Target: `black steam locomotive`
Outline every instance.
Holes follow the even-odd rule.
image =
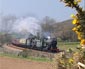
[[[59,52],[59,49],[57,47],[57,39],[55,38],[46,37],[48,38],[42,38],[40,39],[35,37],[31,37],[31,38],[24,39],[14,40],[12,42],[13,45],[20,47],[32,49],[41,51],[52,52]]]

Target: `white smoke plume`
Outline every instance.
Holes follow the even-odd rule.
[[[17,32],[30,33],[34,35],[38,35],[36,34],[41,31],[41,27],[39,23],[39,20],[33,17],[25,17],[27,18],[23,18],[17,19],[13,28],[13,31],[16,32]]]

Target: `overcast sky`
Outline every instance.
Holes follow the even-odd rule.
[[[3,11],[3,13],[8,15],[9,14],[16,15],[17,16],[21,16],[28,15],[36,17],[40,19],[41,19],[46,16],[48,16],[52,18],[54,18],[58,21],[63,21],[69,19],[70,19],[70,15],[73,13],[75,13],[75,12],[74,8],[73,11],[71,8],[65,7],[64,3],[63,3],[58,0],[0,0],[0,13],[2,13]],[[83,6],[83,3],[81,3],[81,6]]]

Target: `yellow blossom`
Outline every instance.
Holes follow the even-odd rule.
[[[80,0],[74,0],[74,4],[76,5],[82,1]]]
[[[61,62],[59,63],[64,64],[64,61],[62,60],[59,61]]]
[[[81,40],[82,39],[81,36],[78,36],[78,39]]]
[[[80,34],[78,33],[80,32],[76,31],[75,30],[76,34]]]
[[[75,27],[71,30],[76,31],[77,31],[77,29]]]
[[[78,3],[78,1],[74,1],[74,4],[77,5]]]
[[[75,18],[73,19],[78,18],[73,14],[71,14],[71,18]]]
[[[81,28],[81,25],[80,25],[78,26],[77,27],[77,28]]]
[[[69,63],[73,63],[73,59],[71,57],[69,60]]]
[[[77,0],[77,2],[81,2],[83,0]]]
[[[82,39],[81,41],[81,45],[85,45],[85,39]]]
[[[76,34],[81,35],[81,32],[76,31],[75,30]]]
[[[79,23],[80,22],[76,19],[74,19],[72,23],[75,24]]]
[[[76,52],[72,55],[75,56],[76,56],[80,53]]]

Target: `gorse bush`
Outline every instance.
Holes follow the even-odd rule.
[[[78,38],[81,42],[80,43],[81,46],[85,46],[85,11],[81,6],[80,8],[79,3],[83,0],[60,0],[63,1],[66,5],[67,6],[73,8],[75,8],[77,12],[77,14],[76,15],[72,14],[71,17],[74,19],[72,23],[73,23],[75,27],[71,30],[75,31],[78,36]]]
[[[78,66],[78,62],[80,62],[84,64],[85,64],[85,49],[80,48],[79,47],[77,52],[75,52],[70,49],[68,51],[64,52],[62,52],[64,53],[60,55],[62,56],[60,56],[56,54],[54,60],[53,65],[54,63],[53,67],[54,65],[54,69],[79,69]]]
[[[62,52],[64,53],[60,55],[62,56],[56,55],[55,56],[54,61],[53,65],[54,63],[54,68],[57,69],[80,69],[80,66],[79,68],[78,63],[82,63],[85,64],[85,10],[82,10],[84,9],[80,7],[79,4],[81,1],[82,0],[60,0],[63,1],[66,5],[67,6],[73,8],[75,8],[77,12],[77,14],[76,15],[72,14],[71,17],[74,19],[72,23],[73,23],[75,27],[71,30],[75,31],[78,36],[78,38],[81,42],[80,43],[80,47],[77,47],[78,51],[75,52],[71,49],[67,50],[69,51]]]

